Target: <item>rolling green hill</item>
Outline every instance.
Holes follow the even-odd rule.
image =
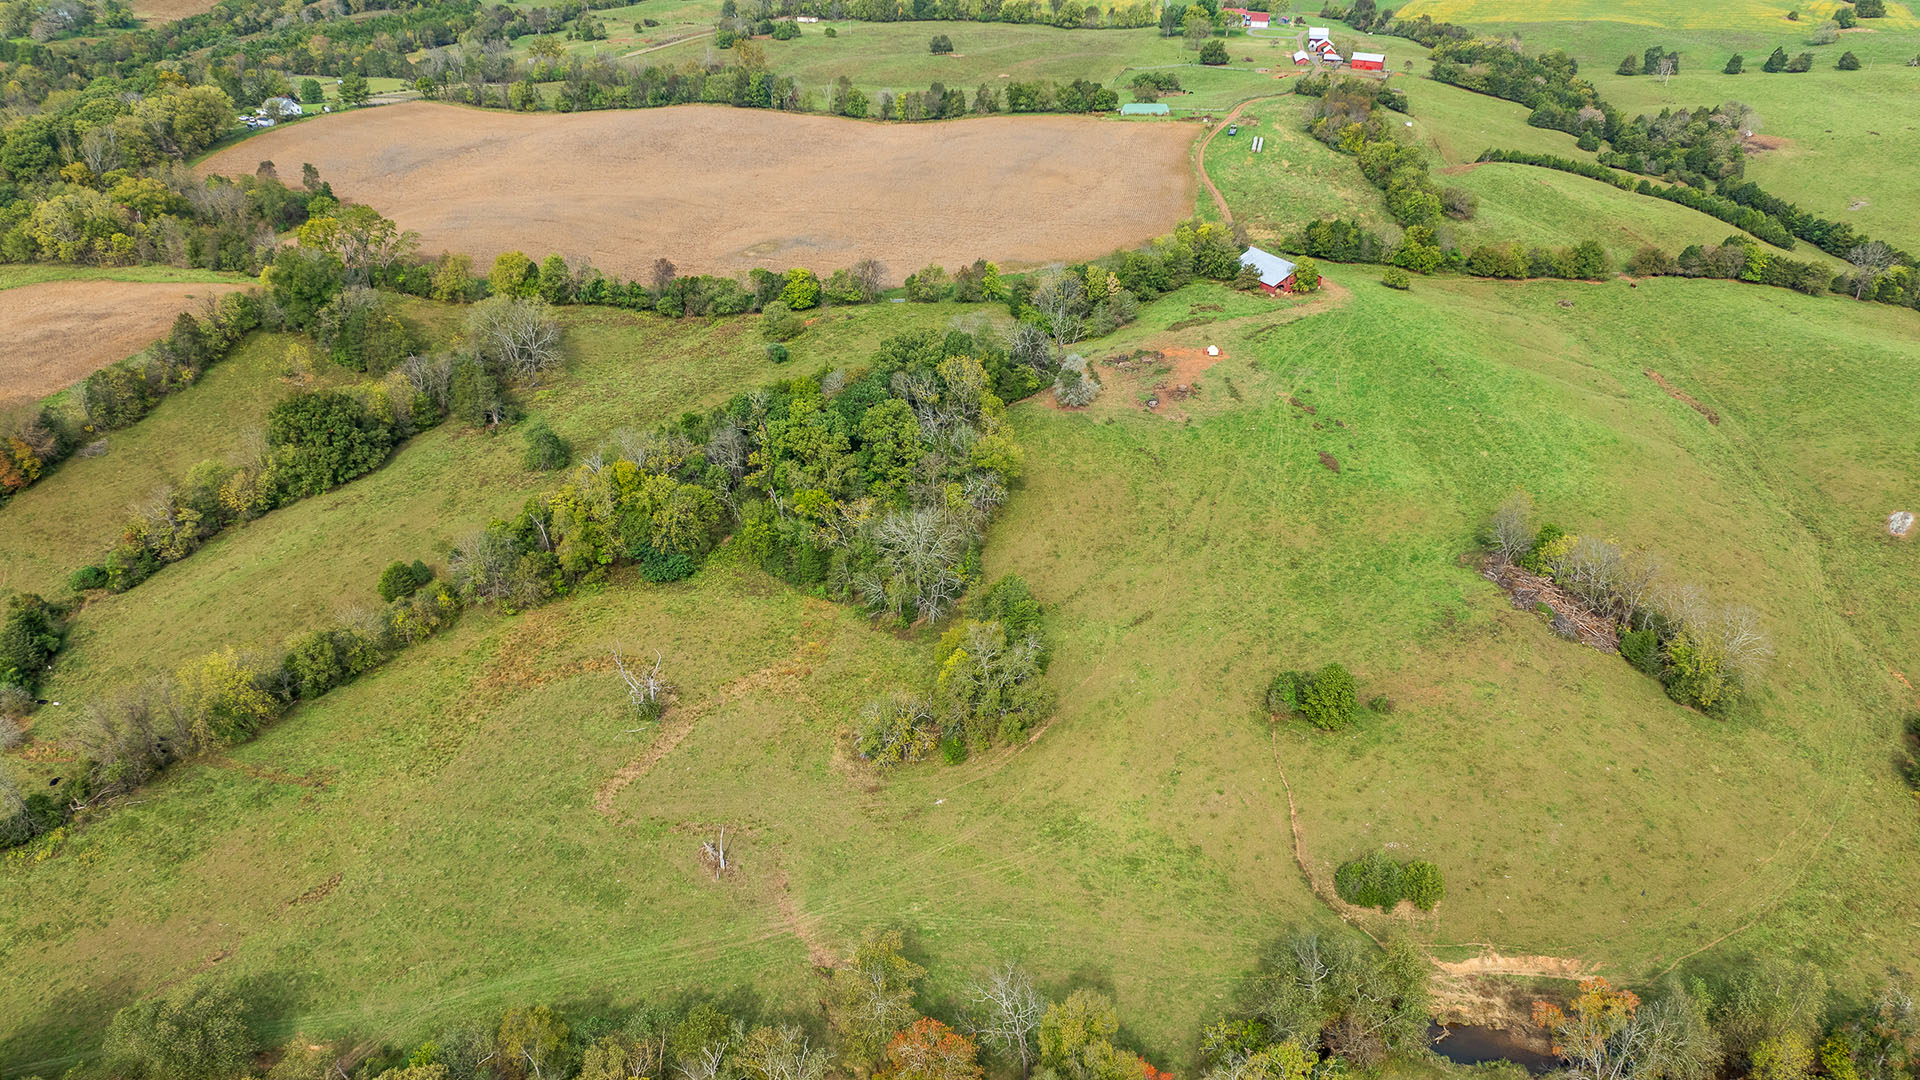
[[[1012,410],[1029,475],[991,537],[987,573],[1022,573],[1049,606],[1061,713],[1031,746],[878,775],[850,755],[844,736],[861,701],[923,677],[930,631],[894,636],[722,556],[692,581],[668,587],[621,580],[520,617],[478,615],[218,759],[184,767],[0,883],[9,971],[6,1069],[52,1071],[121,1004],[172,980],[213,969],[275,1005],[271,1033],[415,1040],[472,1010],[591,993],[616,1006],[690,986],[750,986],[773,1002],[805,999],[808,951],[832,956],[872,923],[905,923],[942,962],[935,1001],[996,956],[1017,952],[1052,985],[1106,984],[1151,1055],[1186,1067],[1191,1036],[1278,926],[1322,917],[1290,857],[1285,776],[1317,871],[1385,841],[1434,860],[1447,872],[1449,900],[1404,929],[1441,956],[1487,941],[1503,951],[1575,956],[1631,981],[1700,949],[1814,955],[1845,988],[1916,942],[1899,916],[1920,825],[1888,762],[1898,722],[1896,671],[1913,668],[1920,640],[1900,612],[1920,570],[1879,528],[1904,491],[1914,313],[1719,282],[1497,284],[1425,280],[1401,294],[1336,269],[1337,289],[1297,310],[1191,286],[1088,354],[1219,343],[1227,354],[1172,417],[1135,406],[1153,378],[1107,368],[1108,394],[1084,414],[1028,402]],[[365,602],[385,560],[433,551],[543,483],[518,467],[515,439],[436,429],[375,474],[239,529],[135,591],[86,609],[53,689],[75,703],[219,644],[273,641],[343,603]],[[1619,660],[1557,639],[1460,561],[1490,506],[1523,485],[1557,521],[1658,550],[1671,573],[1761,610],[1781,655],[1753,702],[1725,721],[1682,710]],[[575,316],[570,367],[532,408],[581,444],[772,376],[743,328],[586,311]],[[1267,722],[1255,703],[1272,670],[1337,659],[1396,707],[1337,737]],[[910,306],[842,310],[801,338],[797,370],[856,362],[885,333],[983,312]],[[660,650],[680,701],[661,730],[630,733],[607,650]],[[4,511],[8,531],[74,506],[51,496],[87,478],[73,472]],[[698,865],[698,841],[728,822],[740,872],[718,884]],[[1649,367],[1720,413],[1715,427],[1642,374]],[[660,757],[625,788],[608,786],[624,764]]]

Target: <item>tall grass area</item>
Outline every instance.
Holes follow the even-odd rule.
[[[272,1020],[267,1037],[355,1035],[413,1043],[449,1021],[528,1001],[617,1006],[695,988],[750,991],[775,1008],[819,994],[805,967],[877,923],[911,927],[935,972],[929,1007],[957,1007],[961,982],[999,956],[1020,955],[1048,990],[1110,988],[1151,1058],[1190,1070],[1199,1022],[1220,1012],[1262,943],[1321,913],[1292,861],[1285,773],[1317,873],[1384,844],[1442,867],[1448,899],[1404,929],[1435,950],[1491,941],[1503,952],[1579,955],[1632,982],[1701,947],[1798,953],[1827,965],[1844,991],[1920,944],[1907,910],[1920,824],[1890,765],[1901,697],[1889,673],[1920,662],[1920,631],[1904,614],[1920,569],[1880,528],[1907,489],[1913,312],[1715,282],[1502,284],[1424,279],[1402,294],[1335,267],[1346,293],[1273,311],[1200,285],[1148,306],[1140,323],[1081,351],[1223,347],[1181,420],[1137,408],[1141,377],[1102,367],[1108,391],[1084,413],[1030,401],[1011,410],[1029,468],[987,546],[987,574],[1022,573],[1048,606],[1060,713],[1031,745],[878,776],[849,755],[845,733],[862,701],[927,679],[932,629],[897,635],[767,577],[724,548],[695,579],[669,587],[619,581],[517,617],[476,615],[215,760],[182,767],[68,839],[48,861],[0,870],[0,917],[10,977],[0,992],[0,1069],[51,1074],[77,1059],[120,1004],[206,969],[238,982]],[[410,444],[380,471],[237,530],[133,592],[87,609],[53,687],[75,701],[223,642],[269,640],[366,594],[383,562],[427,552],[543,485],[519,466],[517,439],[441,428]],[[1781,651],[1765,686],[1724,722],[1681,710],[1621,660],[1558,639],[1459,560],[1486,513],[1521,485],[1562,525],[1657,549],[1676,575],[1761,609]],[[796,342],[794,363],[770,369],[749,324],[573,312],[571,366],[531,406],[579,444],[618,424],[648,425],[785,373],[861,357],[899,328],[999,317],[986,308],[884,305],[833,312]],[[1396,706],[1335,736],[1269,725],[1257,702],[1272,671],[1337,661]],[[606,782],[649,750],[607,656],[660,650],[689,735],[616,795]],[[699,843],[726,822],[738,871],[718,882],[699,862]],[[1720,412],[1717,428],[1647,379],[1648,366]]]

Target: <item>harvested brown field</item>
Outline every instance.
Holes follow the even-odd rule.
[[[238,284],[204,283],[141,283],[98,280],[72,280],[41,283],[0,290],[0,325],[7,328],[6,348],[0,362],[0,408],[31,402],[75,383],[100,368],[142,350],[168,329],[179,312],[191,309],[198,298],[246,287]]]
[[[201,164],[203,172],[250,173],[265,159],[289,175],[310,161],[341,195],[370,205],[421,235],[423,252],[462,251],[486,262],[505,250],[584,256],[607,273],[645,279],[657,258],[669,258],[683,274],[804,266],[826,272],[871,256],[885,263],[894,282],[929,262],[955,267],[983,256],[1012,266],[1099,256],[1164,233],[1193,210],[1195,186],[1186,151],[1197,127],[1124,123],[1066,116],[989,117],[920,125],[884,125],[830,117],[711,106],[529,115],[420,102],[348,112],[275,129],[222,151]]]
[[[148,25],[156,25],[181,19],[212,10],[215,0],[134,0],[133,14]]]

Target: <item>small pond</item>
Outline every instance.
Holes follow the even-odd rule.
[[[1515,1032],[1484,1026],[1431,1024],[1428,1030],[1434,1052],[1457,1064],[1474,1065],[1499,1061],[1509,1061],[1524,1067],[1529,1073],[1542,1074],[1552,1071],[1560,1063],[1552,1055],[1539,1052]]]

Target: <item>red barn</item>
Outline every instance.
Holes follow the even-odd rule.
[[[1383,71],[1385,67],[1385,54],[1355,52],[1351,59],[1352,70]]]
[[[1240,258],[1241,265],[1253,267],[1259,275],[1259,284],[1263,291],[1270,295],[1291,294],[1295,281],[1295,264],[1285,259],[1255,247],[1249,247]]]

